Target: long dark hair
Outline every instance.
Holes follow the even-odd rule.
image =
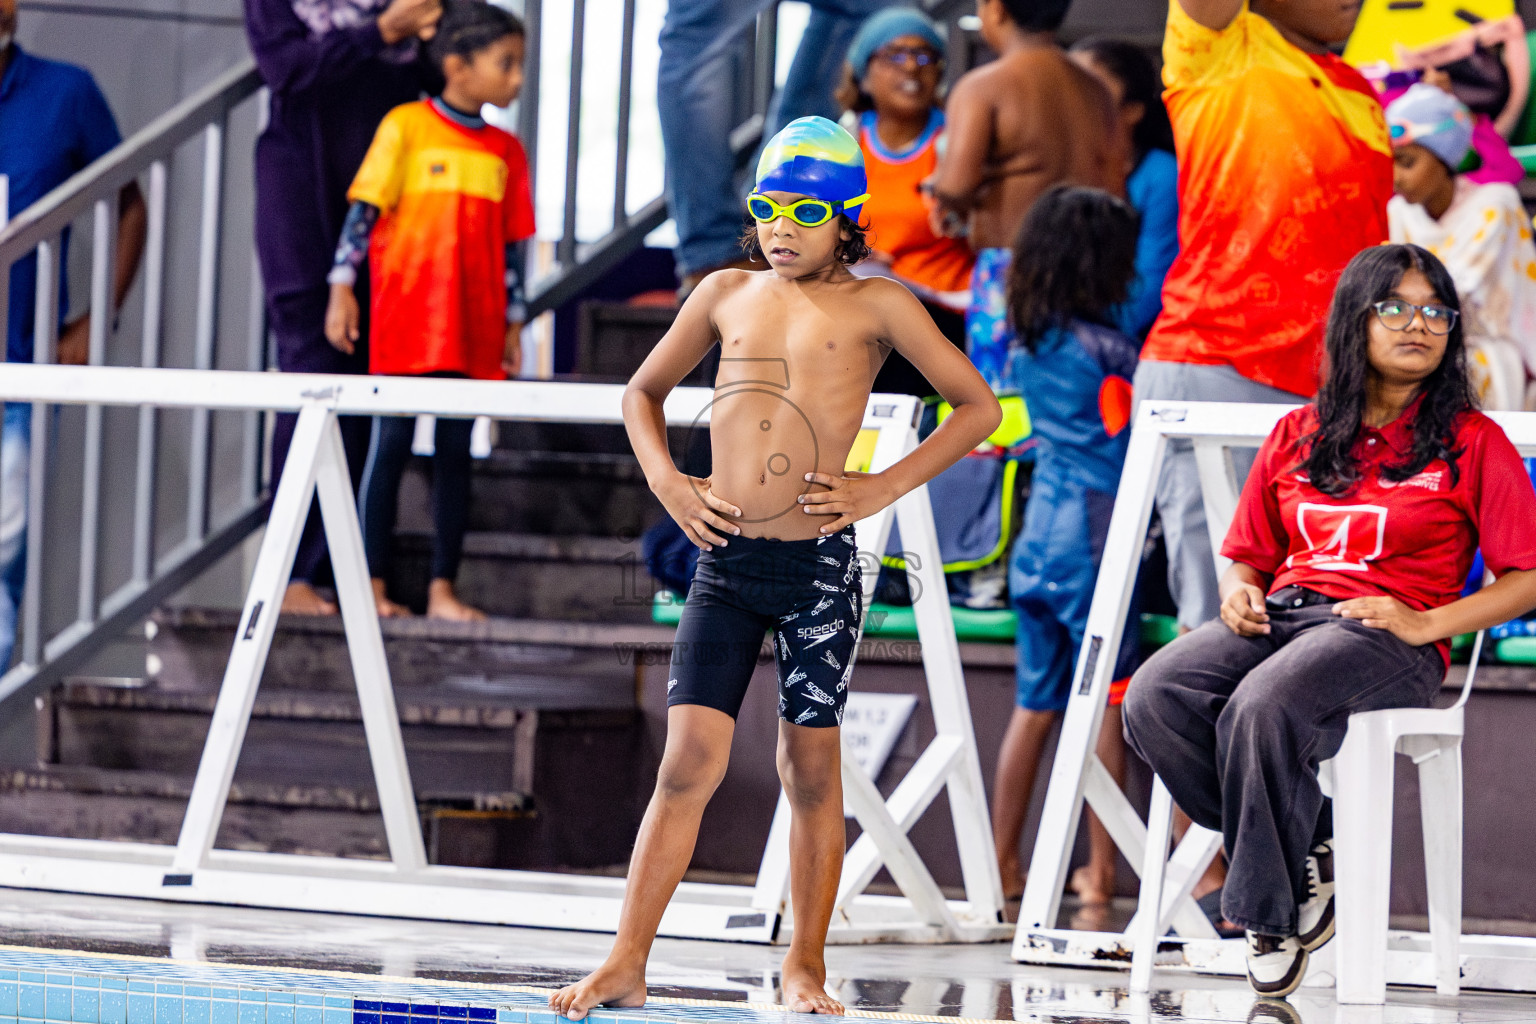
[[[1014,244],[1007,291],[1008,309],[1019,341],[1033,352],[1040,338],[1052,328],[1064,328],[1075,318],[1111,326],[1111,308],[1125,301],[1135,270],[1139,216],[1129,204],[1101,190],[1074,186],[1056,186],[1039,197],[1022,224]]]
[[[1137,165],[1150,150],[1161,149],[1173,154],[1175,148],[1172,127],[1162,96],[1162,84],[1152,59],[1144,49],[1128,41],[1106,37],[1091,37],[1072,45],[1071,52],[1084,54],[1121,83],[1125,103],[1140,103],[1146,113],[1133,130],[1134,160]]]
[[[1326,373],[1316,401],[1318,428],[1301,441],[1302,464],[1313,486],[1332,497],[1343,497],[1360,479],[1359,467],[1352,455],[1362,425],[1369,372],[1368,346],[1375,303],[1389,297],[1409,269],[1422,273],[1442,303],[1459,311],[1459,298],[1449,273],[1437,257],[1416,245],[1391,244],[1373,247],[1356,255],[1340,276],[1328,320],[1325,339]],[[1432,461],[1443,460],[1449,465],[1453,487],[1459,479],[1457,461],[1462,451],[1454,446],[1457,418],[1478,405],[1468,375],[1461,317],[1449,333],[1442,363],[1419,386],[1423,399],[1413,424],[1413,449],[1403,461],[1385,467],[1381,476],[1390,481],[1401,481],[1420,473]]]

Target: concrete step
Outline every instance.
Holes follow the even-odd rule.
[[[491,615],[506,618],[574,621],[592,623],[649,623],[652,596],[659,588],[641,561],[640,544],[633,538],[471,532],[467,537],[457,583],[460,597]],[[398,532],[389,580],[389,595],[419,614],[425,611],[431,564],[432,532],[423,530]]]
[[[383,620],[380,624],[395,692],[434,692],[441,701],[449,694],[498,695],[519,708],[534,710],[623,710],[635,707],[636,666],[625,655],[626,645],[670,642],[673,630],[662,626],[498,619],[477,623],[450,623],[418,618]],[[213,692],[221,682],[241,615],[235,610],[186,608],[160,610],[150,619],[146,677],[165,689]],[[355,686],[340,617],[283,616],[280,621],[267,664],[264,685],[286,690],[354,692]]]

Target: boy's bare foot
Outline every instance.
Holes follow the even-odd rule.
[[[1091,865],[1086,865],[1074,870],[1069,885],[1084,906],[1098,906],[1111,904],[1114,894],[1115,881],[1112,868],[1107,875]]]
[[[785,957],[781,970],[781,987],[783,1004],[789,1012],[840,1015],[845,1013],[844,1006],[825,991],[825,965],[820,961],[808,962],[791,954]]]
[[[430,582],[427,610],[428,618],[441,620],[463,622],[473,622],[484,621],[487,617],[484,612],[465,603],[460,600],[451,581],[444,579],[435,579]]]
[[[374,578],[371,583],[375,601],[377,615],[381,618],[402,618],[411,616],[410,610],[406,607],[390,600],[386,597],[385,580]]]
[[[333,602],[327,600],[319,594],[311,583],[304,581],[292,581],[287,586],[280,608],[281,614],[320,616],[335,615],[339,613],[339,607]]]
[[[645,1005],[647,995],[643,968],[606,963],[580,981],[561,989],[549,997],[548,1004],[551,1010],[570,1020],[583,1020],[591,1009],[602,1006],[635,1008]]]

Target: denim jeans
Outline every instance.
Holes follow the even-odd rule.
[[[1435,645],[1412,647],[1390,633],[1335,616],[1327,603],[1292,609],[1270,609],[1271,634],[1253,638],[1238,637],[1219,621],[1209,622],[1157,652],[1133,677],[1124,701],[1124,730],[1131,747],[1160,775],[1178,806],[1197,824],[1222,832],[1230,866],[1221,901],[1224,916],[1235,925],[1269,935],[1295,935],[1297,909],[1306,879],[1305,860],[1313,844],[1331,836],[1331,822],[1316,775],[1319,764],[1339,752],[1351,713],[1398,707],[1428,706],[1444,676],[1444,663]]]
[[[25,577],[29,463],[32,407],[26,403],[5,403],[3,425],[0,429],[0,676],[10,667],[16,634],[17,619]]]
[[[745,221],[743,198],[734,184],[735,164],[728,137],[736,124],[736,105],[731,100],[737,84],[735,63],[738,35],[772,0],[671,0],[659,39],[658,106],[665,150],[667,198],[679,239],[675,253],[679,275],[705,270],[742,258],[739,240]],[[783,88],[770,107],[764,139],[796,117],[816,114],[836,119],[839,111],[831,95],[843,67],[848,46],[863,19],[890,4],[892,0],[811,0],[812,12]]]

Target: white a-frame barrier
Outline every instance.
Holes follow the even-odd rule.
[[[1014,959],[1025,963],[1130,968],[1134,921],[1123,934],[1056,928],[1062,893],[1084,800],[1098,815],[1133,868],[1141,871],[1147,839],[1147,827],[1094,753],[1153,503],[1155,487],[1171,440],[1192,442],[1198,464],[1206,512],[1215,549],[1233,518],[1240,489],[1229,450],[1257,447],[1291,406],[1148,401],[1138,411],[1117,497],[1034,851],[1012,950]],[[1157,969],[1240,976],[1246,973],[1243,939],[1221,940],[1189,894],[1222,843],[1220,834],[1192,825],[1169,858],[1160,917],[1180,939],[1158,954]],[[1463,987],[1536,992],[1536,939],[1466,935],[1461,942]],[[1393,931],[1389,936],[1387,982],[1432,986],[1435,975],[1428,934]],[[1495,419],[1525,457],[1536,455],[1536,413],[1493,413]],[[1333,970],[1331,944],[1314,956],[1307,984],[1319,983]],[[1217,555],[1217,571],[1228,564]]]
[[[0,397],[11,401],[298,412],[298,424],[284,473],[279,482],[177,846],[0,835],[0,885],[169,900],[602,931],[616,929],[623,879],[428,865],[379,626],[375,616],[356,509],[336,421],[337,415],[435,415],[584,423],[620,423],[622,386],[45,366],[11,364],[0,381]],[[985,941],[1007,937],[980,770],[927,492],[920,487],[856,528],[867,563],[877,565],[894,513],[916,558],[908,563],[926,595],[916,612],[937,738],[887,802],[850,755],[843,758],[847,800],[864,833],[848,856],[831,941]],[[388,862],[217,850],[213,847],[306,513],[313,494],[319,496],[390,854]],[[787,872],[782,824],[776,821],[757,887],[688,883],[680,887],[661,924],[664,935],[753,942],[785,941]],[[965,901],[946,901],[906,834],[939,792],[947,790],[967,889]],[[916,446],[916,399],[877,395],[870,400],[863,426],[878,433],[871,469],[887,467]],[[713,392],[685,387],[670,395],[664,412],[670,426],[705,424]],[[888,868],[905,897],[862,895],[881,865]],[[865,577],[866,598],[873,593],[875,572]]]

